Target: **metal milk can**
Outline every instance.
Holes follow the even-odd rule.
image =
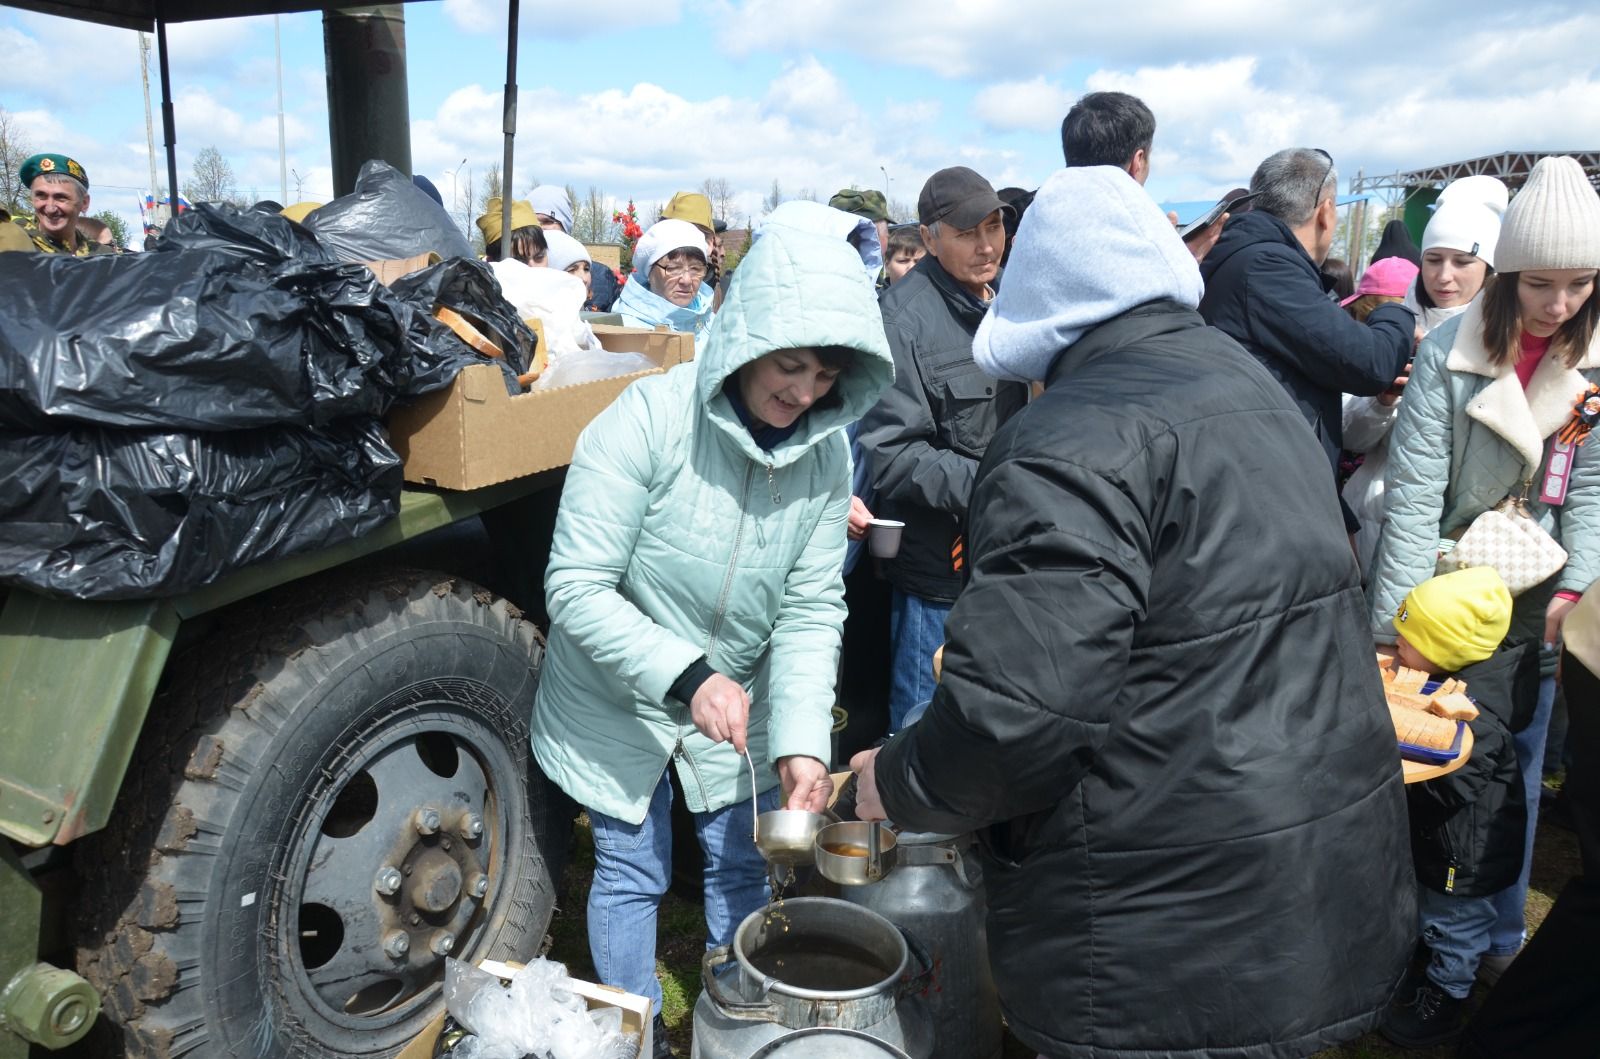
[[[732,945],[707,951],[702,963],[703,990],[694,1009],[693,1059],[750,1059],[753,1055],[836,1056],[845,1037],[867,1037],[884,1044],[883,1055],[928,1059],[932,1045],[930,1015],[922,999],[905,994],[923,989],[928,965],[915,941],[874,911],[835,898],[799,896],[748,915],[737,930]],[[796,1030],[831,1029],[854,1033],[795,1035]],[[761,1050],[783,1039],[783,1051]]]
[[[877,883],[842,887],[843,899],[876,912],[926,946],[933,969],[919,995],[928,1004],[934,1027],[933,1059],[999,1059],[1002,1047],[1001,1013],[987,953],[985,896],[973,836],[900,832],[896,864]]]

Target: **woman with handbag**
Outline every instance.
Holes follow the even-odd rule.
[[[1582,593],[1600,574],[1600,453],[1572,444],[1587,426],[1583,409],[1591,386],[1600,385],[1600,300],[1593,297],[1600,264],[1600,201],[1579,163],[1568,156],[1541,159],[1505,215],[1496,252],[1497,269],[1472,307],[1423,339],[1392,437],[1387,483],[1387,518],[1369,588],[1371,626],[1380,644],[1394,641],[1392,619],[1409,591],[1440,569],[1455,569],[1463,556],[1473,565],[1494,565],[1517,597],[1508,644],[1538,640],[1552,651],[1563,620]],[[1519,882],[1496,897],[1499,918],[1490,934],[1480,972],[1507,964],[1522,942],[1522,921],[1544,744],[1555,685],[1547,679],[1535,703],[1516,703],[1512,725],[1530,808],[1524,865]]]

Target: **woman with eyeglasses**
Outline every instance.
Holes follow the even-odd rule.
[[[1572,452],[1561,449],[1600,417],[1600,399],[1589,396],[1600,383],[1600,300],[1594,295],[1600,268],[1600,201],[1580,163],[1565,156],[1541,158],[1504,215],[1494,252],[1495,271],[1466,311],[1436,329],[1422,341],[1390,443],[1386,518],[1369,590],[1370,623],[1380,644],[1395,642],[1395,619],[1408,592],[1449,562],[1449,549],[1476,518],[1508,498],[1525,497],[1529,512],[1569,553],[1563,569],[1517,597],[1505,649],[1553,653],[1567,615],[1600,573],[1600,443],[1592,440]],[[1475,974],[1487,976],[1508,964],[1524,940],[1523,915],[1554,682],[1548,678],[1512,707],[1511,729],[1522,776],[1528,823],[1510,859],[1521,875],[1481,897],[1424,891],[1421,906],[1423,933],[1434,953],[1423,977],[1407,983],[1381,1030],[1394,1042],[1419,1047],[1442,1042],[1457,1033]]]
[[[845,428],[871,407],[893,379],[893,367],[870,278],[846,241],[777,227],[756,242],[734,276],[722,312],[693,361],[635,382],[581,433],[563,490],[545,584],[551,629],[532,718],[532,747],[545,774],[588,811],[597,856],[587,918],[591,950],[601,981],[662,1002],[655,971],[656,914],[671,876],[672,803],[676,796],[690,811],[705,860],[705,908],[709,944],[728,944],[737,925],[767,900],[766,866],[751,837],[753,805],[822,811],[831,788],[827,767],[844,608],[842,573],[852,489]],[[665,1032],[657,1023],[657,1055],[665,1054]]]
[[[633,270],[614,307],[627,326],[654,328],[662,324],[677,332],[694,333],[697,345],[705,341],[714,316],[714,292],[705,282],[709,271],[707,244],[700,230],[686,220],[668,219],[656,223],[643,234],[633,250]]]

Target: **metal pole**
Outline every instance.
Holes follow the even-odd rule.
[[[159,185],[153,128],[153,116],[150,92],[149,67],[150,38],[148,34],[139,33],[140,45],[141,73],[143,89],[147,137],[147,147],[149,166],[149,190],[153,200],[159,198]]]
[[[280,16],[274,14],[275,55],[277,79],[278,131],[280,158],[280,204],[287,205],[288,203],[284,103],[282,72]]]
[[[180,209],[176,154],[175,114],[171,96],[171,84],[165,22],[162,17],[162,3],[157,0],[155,25],[157,41],[158,68],[162,97],[162,114],[169,186],[169,221],[177,216]]]
[[[504,148],[503,160],[501,260],[510,260],[512,236],[511,228],[514,142],[517,114],[517,90],[516,75],[519,11],[519,0],[508,0],[508,15],[507,71],[504,92],[503,122]]]
[[[328,80],[329,125],[335,196],[352,191],[361,167],[370,159],[381,159],[409,177],[412,168],[403,4],[382,4],[357,7],[324,7],[324,33]]]

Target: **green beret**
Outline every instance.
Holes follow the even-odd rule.
[[[884,193],[875,190],[851,188],[839,191],[829,201],[828,206],[875,221],[891,221]]]
[[[53,153],[40,153],[29,157],[20,168],[19,172],[22,188],[31,188],[32,183],[38,176],[48,174],[60,174],[70,176],[77,180],[87,189],[89,184],[86,172],[79,162],[63,154]]]

